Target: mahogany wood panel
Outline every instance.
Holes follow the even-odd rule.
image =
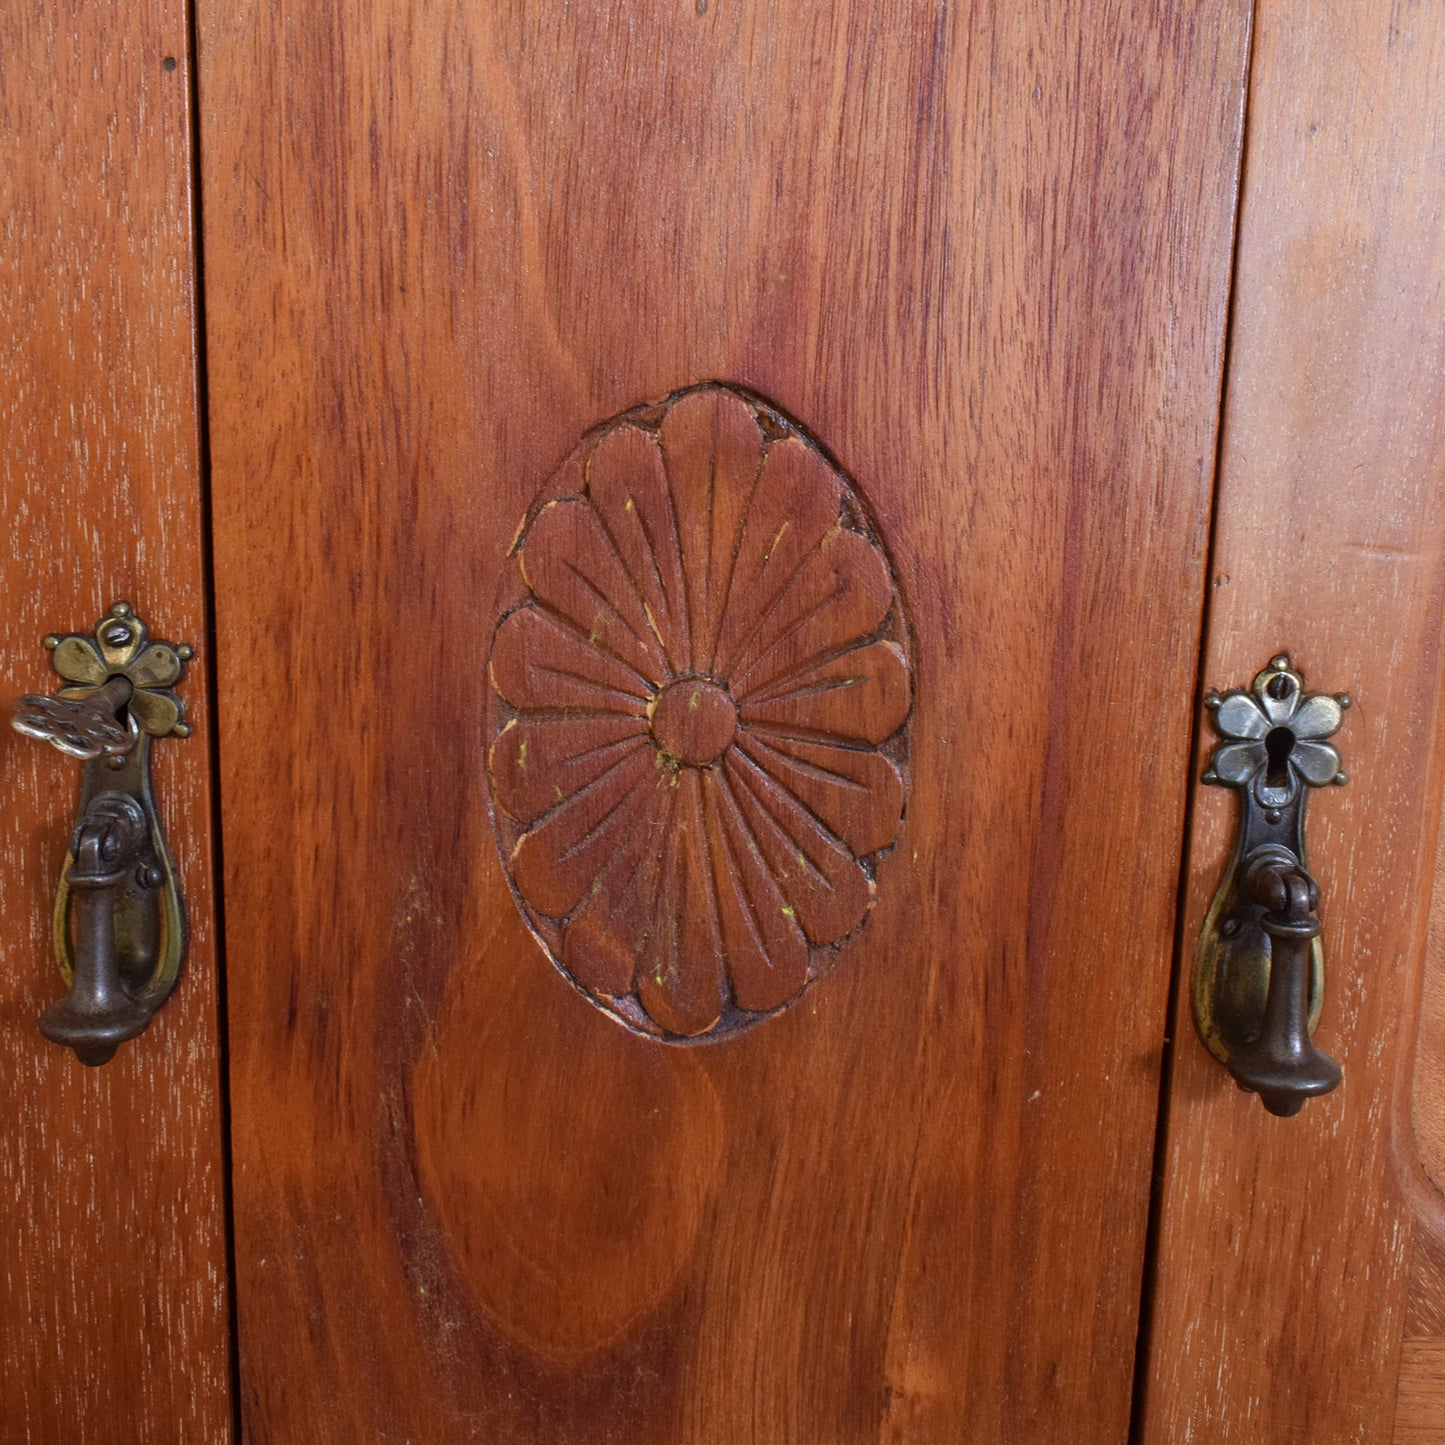
[[[1437,1445],[1445,1431],[1445,1343],[1437,1339],[1407,1339],[1403,1344],[1393,1439],[1397,1445]]]
[[[0,1241],[0,1439],[33,1442],[212,1442],[230,1439],[231,1406],[209,802],[206,629],[199,477],[186,7],[171,0],[140,0],[122,7],[9,4],[0,9],[0,481],[6,526],[0,553],[0,677],[6,690],[0,737],[0,938]],[[39,641],[49,631],[87,630],[117,598],[130,599],[160,635],[198,643],[201,653],[182,688],[196,735],[156,748],[156,790],[192,914],[191,954],[178,991],[144,1035],[96,1071],[39,1037],[38,1012],[64,988],[50,953],[49,918],[79,792],[80,764],[10,731],[11,698],[60,686]]]
[[[1293,1119],[1271,1118],[1208,1057],[1193,1035],[1187,985],[1179,990],[1145,1435],[1152,1442],[1389,1440],[1404,1331],[1411,1241],[1440,1229],[1439,1199],[1419,1180],[1410,1122],[1411,1063],[1442,777],[1440,609],[1445,588],[1445,221],[1439,162],[1445,137],[1445,7],[1338,7],[1263,2],[1257,18],[1204,683],[1220,688],[1247,681],[1273,653],[1286,649],[1314,686],[1351,691],[1356,700],[1338,740],[1352,784],[1313,799],[1308,827],[1311,867],[1320,880],[1329,982],[1318,1042],[1344,1065],[1343,1087]],[[1204,789],[1194,818],[1182,966],[1187,977],[1201,920],[1231,843],[1231,800]]]
[[[364,3],[339,11],[250,0],[199,11],[207,256],[243,1416],[255,1441],[385,1439],[796,1445],[1124,1438],[1137,1316],[1209,510],[1247,33],[1247,5],[1226,4],[1201,23],[1173,5],[513,4]],[[514,906],[487,814],[487,659],[518,521],[590,427],[709,379],[762,396],[821,440],[860,495],[895,568],[914,675],[910,799],[866,926],[798,1004],[720,1043],[668,1045],[620,1028],[557,975]]]
[[[1418,1034],[1415,1056],[1411,1115],[1417,1151],[1422,1173],[1438,1189],[1445,1185],[1445,847],[1437,850],[1433,875]]]
[[[1436,849],[1410,1110],[1421,1185],[1416,1197],[1419,1216],[1410,1243],[1403,1347],[1395,1415],[1396,1441],[1429,1441],[1445,1436],[1445,1213],[1440,1192],[1445,1182],[1445,840]]]

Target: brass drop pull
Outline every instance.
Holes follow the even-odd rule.
[[[1349,694],[1305,693],[1303,676],[1292,669],[1287,655],[1276,656],[1251,687],[1205,697],[1220,736],[1202,781],[1236,788],[1242,801],[1236,849],[1206,917],[1195,970],[1193,994],[1196,1025],[1210,1053],[1223,1062],[1242,1089],[1258,1093],[1266,1109],[1279,1116],[1296,1115],[1309,1098],[1330,1092],[1341,1082],[1340,1065],[1315,1047],[1311,1037],[1324,999],[1324,968],[1318,886],[1306,867],[1304,825],[1307,788],[1348,782],[1335,747],[1325,740],[1339,730]]]
[[[173,692],[194,649],[149,639],[147,627],[126,602],[116,602],[91,634],[50,635],[44,640],[56,671],[66,683],[54,697],[26,695],[15,703],[14,728],[85,762],[78,815],[62,873],[53,916],[53,946],[70,993],[42,1011],[39,1028],[48,1039],[72,1048],[83,1064],[107,1063],[121,1043],[140,1034],[176,986],[186,946],[185,910],[151,790],[149,747],[154,737],[190,735],[183,705]]]

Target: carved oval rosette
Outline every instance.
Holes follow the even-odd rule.
[[[724,1036],[784,1008],[833,965],[841,945],[863,924],[875,897],[875,865],[897,838],[905,803],[912,680],[896,583],[874,527],[847,479],[802,429],[754,397],[711,383],[626,412],[591,432],[543,490],[518,532],[490,654],[489,778],[498,844],[520,908],[559,969],[593,1002],[631,1028],[672,1041]]]

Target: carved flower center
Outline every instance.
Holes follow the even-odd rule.
[[[667,684],[659,693],[652,707],[651,728],[656,743],[668,755],[685,764],[702,767],[712,764],[725,752],[735,736],[738,716],[736,705],[727,690],[715,682],[700,678],[681,678]]]

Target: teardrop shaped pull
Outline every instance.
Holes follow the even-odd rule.
[[[84,761],[78,813],[54,908],[52,932],[58,964],[70,992],[43,1011],[39,1028],[48,1039],[73,1049],[82,1063],[96,1066],[110,1060],[119,1045],[143,1032],[177,984],[187,941],[185,910],[152,792],[149,749],[156,737],[189,735],[182,702],[173,692],[194,649],[153,640],[128,603],[116,602],[91,634],[49,635],[44,642],[65,685],[54,696],[25,695],[15,703],[14,728]]]
[[[1339,730],[1350,694],[1306,693],[1302,676],[1281,653],[1255,678],[1251,688],[1206,696],[1220,738],[1202,781],[1234,788],[1242,799],[1236,848],[1204,922],[1194,976],[1193,998],[1196,1026],[1208,1050],[1227,1067],[1241,1088],[1258,1094],[1266,1109],[1279,1116],[1296,1115],[1308,1099],[1330,1092],[1341,1082],[1341,1066],[1314,1046],[1312,1036],[1324,998],[1324,968],[1318,886],[1307,868],[1304,831],[1305,805],[1310,788],[1347,782],[1336,748],[1325,740]]]

